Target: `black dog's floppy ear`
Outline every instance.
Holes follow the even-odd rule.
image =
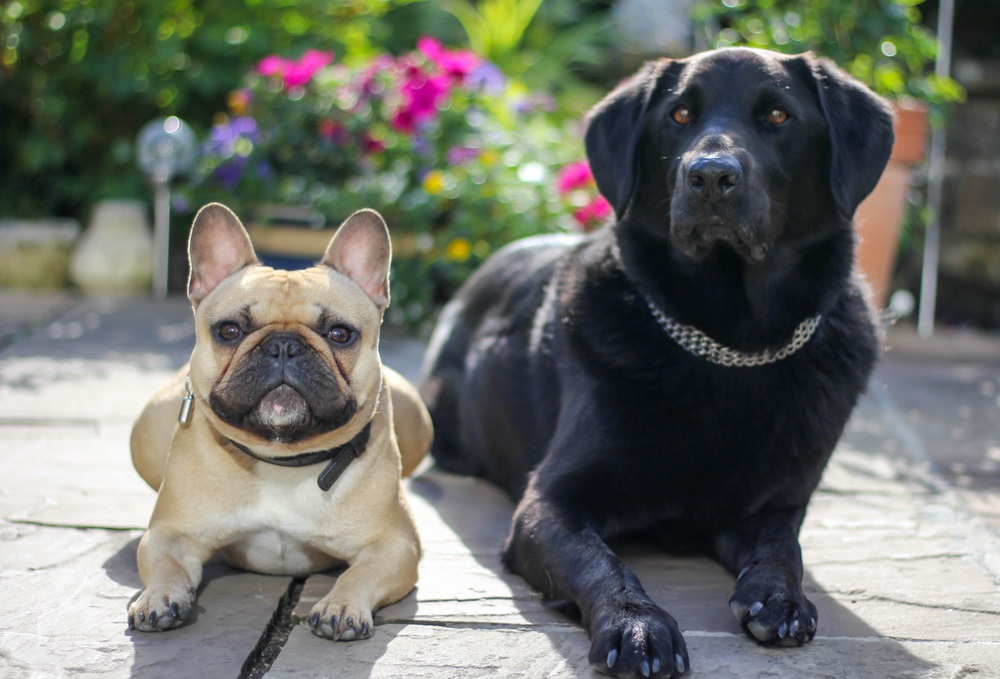
[[[813,71],[819,93],[820,103],[827,123],[829,140],[829,179],[836,204],[846,217],[851,217],[862,200],[874,189],[890,157],[894,139],[892,114],[887,103],[864,85],[826,59],[817,59],[807,55],[814,62]]]
[[[648,62],[635,74],[620,84],[594,107],[587,116],[585,139],[586,154],[599,191],[612,205],[617,218],[621,218],[629,203],[635,188],[638,158],[637,149],[642,131],[642,121],[661,76],[673,62],[667,59]]]

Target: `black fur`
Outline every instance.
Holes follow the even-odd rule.
[[[436,425],[435,458],[443,468],[494,480],[520,502],[504,550],[504,563],[551,599],[578,613],[593,640],[589,659],[597,670],[617,675],[671,676],[691,666],[677,622],[648,598],[637,579],[604,543],[608,538],[643,534],[671,551],[696,550],[714,556],[738,578],[730,606],[745,630],[761,642],[796,646],[813,639],[818,613],[802,592],[802,563],[797,537],[811,494],[876,361],[878,345],[874,320],[852,271],[854,240],[850,216],[884,169],[892,143],[891,118],[883,102],[834,66],[809,55],[790,57],[745,48],[650,63],[601,102],[590,115],[585,145],[599,188],[614,206],[617,222],[585,238],[543,237],[514,244],[494,256],[471,278],[443,313],[429,349],[422,388]],[[823,315],[812,341],[782,361],[759,367],[721,367],[687,352],[665,333],[648,308],[647,298],[678,322],[696,327],[723,345],[748,353],[780,348],[805,318]]]

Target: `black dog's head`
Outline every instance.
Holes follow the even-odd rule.
[[[892,119],[884,101],[831,63],[810,54],[791,56],[741,47],[703,53],[687,59],[650,62],[606,97],[590,114],[585,147],[599,189],[612,205],[619,220],[630,217],[692,259],[701,260],[720,243],[728,244],[748,262],[761,262],[777,242],[809,239],[827,230],[848,225],[858,205],[875,186],[887,162],[893,142]]]

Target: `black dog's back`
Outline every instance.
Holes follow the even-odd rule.
[[[521,371],[494,371],[486,362],[470,361],[470,357],[489,357],[499,352],[528,361],[543,362],[548,354],[531,351],[532,333],[545,333],[545,329],[535,326],[560,258],[582,241],[578,236],[548,235],[525,239],[499,250],[467,281],[443,312],[428,347],[423,371],[422,394],[435,423],[434,459],[442,468],[452,472],[489,478],[516,497],[520,495],[527,474],[545,450],[528,444],[528,440],[547,440],[540,430],[551,430],[555,402],[543,400],[513,412],[501,408],[481,413],[482,406],[510,394],[520,394],[527,402],[540,392],[529,383],[541,365]],[[492,454],[497,444],[506,447],[503,455]],[[535,342],[547,339],[537,335]]]

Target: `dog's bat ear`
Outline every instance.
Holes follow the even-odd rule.
[[[389,271],[391,260],[391,243],[387,226],[380,214],[372,209],[362,209],[349,216],[340,226],[331,240],[321,263],[330,267],[347,276],[359,285],[381,311],[389,304]]]
[[[618,219],[622,217],[632,198],[638,174],[638,148],[643,126],[643,119],[658,85],[668,72],[670,78],[676,78],[671,65],[678,63],[668,59],[648,62],[635,74],[621,83],[590,111],[586,120],[585,146],[589,164],[599,190],[612,206]]]
[[[201,208],[195,217],[189,239],[190,274],[188,284],[188,295],[193,304],[197,305],[222,281],[237,271],[258,261],[248,234],[237,216],[227,207],[218,203],[210,203]]]
[[[889,159],[894,140],[892,115],[887,102],[828,60],[815,58],[810,54],[803,57],[812,63],[812,72],[816,82],[821,107],[827,124],[829,159],[829,181],[836,205],[846,217],[851,218],[859,204],[875,187]]]

